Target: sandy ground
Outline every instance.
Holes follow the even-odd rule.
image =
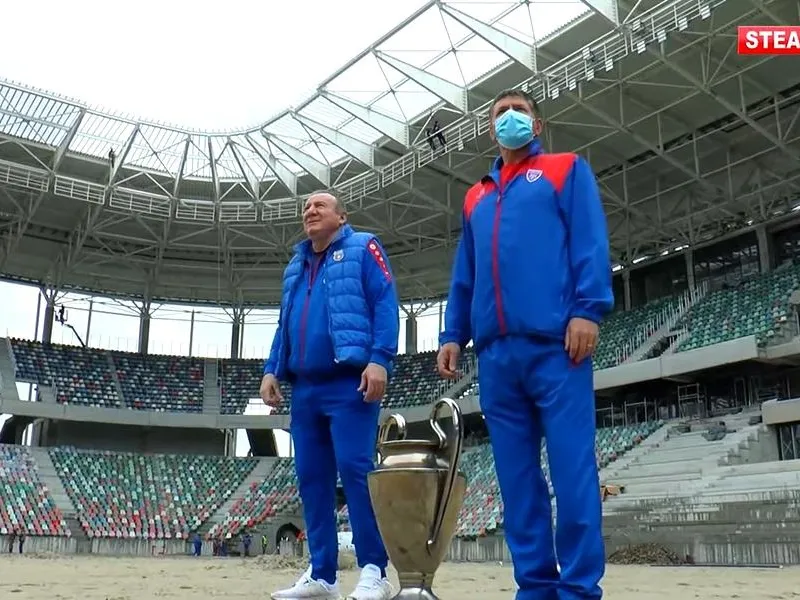
[[[270,591],[293,582],[299,573],[291,563],[296,561],[274,557],[243,560],[239,558],[124,558],[72,556],[25,556],[0,554],[0,599],[5,600],[132,600],[223,598],[268,599]],[[605,597],[611,600],[635,600],[689,598],[694,600],[735,599],[751,600],[800,598],[800,569],[792,568],[781,569],[621,567],[611,566],[604,583]],[[437,575],[436,589],[442,600],[510,600],[514,597],[511,571],[508,567],[491,564],[444,564]],[[355,582],[356,571],[346,571],[341,576],[347,593]]]

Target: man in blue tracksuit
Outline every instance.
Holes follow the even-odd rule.
[[[340,599],[337,582],[338,546],[336,515],[336,485],[339,472],[347,499],[358,563],[362,570],[358,585],[348,598],[355,600],[388,600],[393,593],[385,572],[388,561],[371,505],[366,476],[373,469],[380,405],[397,351],[399,331],[399,306],[394,278],[382,247],[373,235],[354,231],[346,222],[346,211],[333,195],[318,192],[309,198],[303,210],[303,224],[308,239],[296,246],[296,252],[285,270],[279,323],[264,370],[260,393],[266,404],[275,406],[282,400],[278,381],[284,380],[292,383],[291,426],[299,491],[303,504],[311,566],[293,587],[273,593],[273,599]]]
[[[490,133],[501,149],[491,171],[466,193],[462,234],[455,260],[437,366],[442,376],[454,378],[460,351],[472,339],[478,358],[480,401],[491,441],[504,508],[504,534],[513,558],[518,589],[516,600],[573,600],[602,598],[600,582],[605,570],[598,474],[595,453],[595,412],[591,355],[598,340],[598,325],[613,306],[607,226],[596,181],[588,163],[574,154],[545,154],[537,137],[543,127],[535,100],[523,91],[511,90],[499,94],[492,105]],[[547,443],[551,479],[556,497],[557,517],[554,540],[550,496],[540,464],[541,439]]]

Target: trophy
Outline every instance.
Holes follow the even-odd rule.
[[[389,558],[398,572],[400,591],[392,600],[439,600],[432,590],[434,575],[446,554],[455,531],[466,488],[466,477],[458,470],[463,440],[463,423],[460,408],[454,400],[443,397],[434,404],[428,421],[436,440],[406,440],[406,421],[401,415],[390,415],[379,429],[378,454],[378,465],[368,478],[369,490],[375,515]],[[444,407],[450,408],[453,432],[448,437],[437,422]],[[396,439],[389,439],[391,426],[397,427]]]

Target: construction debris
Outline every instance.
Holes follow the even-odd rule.
[[[670,550],[657,544],[647,544],[635,545],[620,549],[612,553],[608,558],[608,564],[629,565],[679,565],[691,563],[690,557],[682,558],[677,554]]]

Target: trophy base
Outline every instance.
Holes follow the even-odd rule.
[[[429,587],[407,587],[401,589],[397,595],[393,596],[392,600],[440,600],[438,596],[437,597]]]

